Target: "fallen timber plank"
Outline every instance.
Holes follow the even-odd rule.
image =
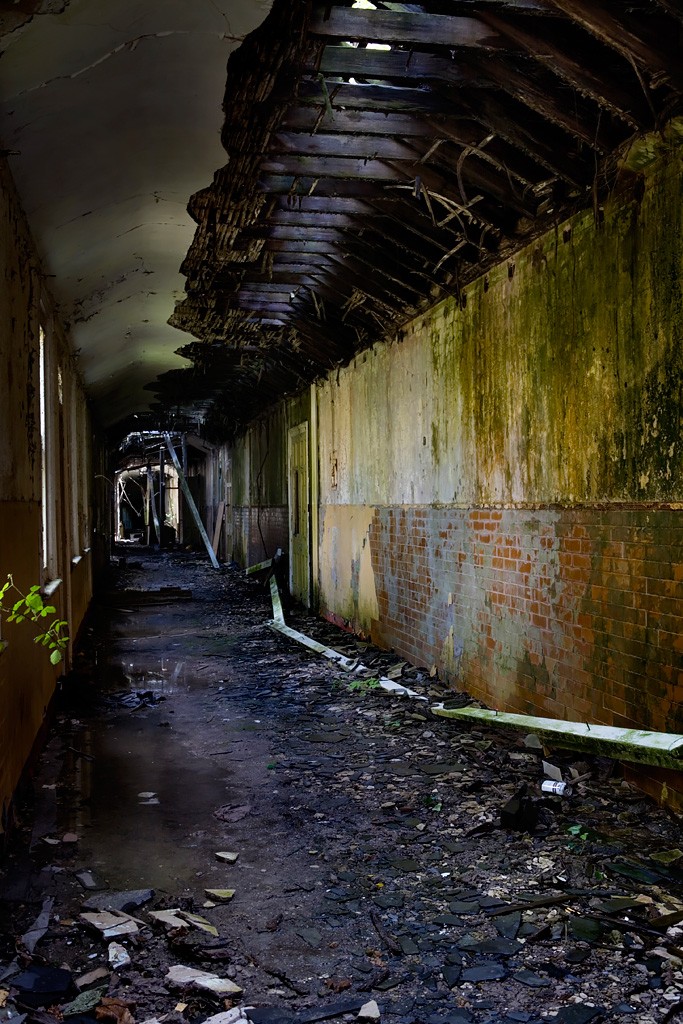
[[[492,725],[531,732],[557,746],[599,754],[618,760],[645,764],[677,770],[683,770],[683,735],[613,727],[577,722],[571,722],[470,707],[448,709],[441,704],[432,707],[432,712],[438,716],[466,721],[486,722]]]
[[[362,673],[368,671],[365,666],[341,653],[286,625],[278,585],[275,577],[271,575],[270,586],[273,609],[273,619],[267,624],[274,630],[334,663],[344,670],[350,673]],[[380,677],[378,681],[380,688],[397,695],[404,696],[423,701],[427,699],[414,691],[386,677]]]
[[[252,575],[258,573],[271,567],[273,562],[272,558],[268,559],[250,566],[245,569],[245,575]]]
[[[205,528],[179,461],[169,433],[165,433],[164,436],[167,447],[172,459],[178,477],[179,483],[185,497],[188,506],[197,526],[205,546],[212,565],[216,570],[220,567],[212,545]]]

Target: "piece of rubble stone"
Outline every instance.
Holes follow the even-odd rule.
[[[523,969],[516,972],[512,975],[512,979],[530,988],[540,988],[549,987],[551,984],[550,980],[539,975],[527,969]]]
[[[588,1006],[580,1004],[573,1004],[573,1005],[562,1007],[554,1019],[554,1024],[585,1024],[601,1016],[604,1012],[604,1008],[599,1006]]]
[[[238,1024],[240,1022],[249,1020],[248,1013],[249,1007],[236,1007],[214,1015],[206,1019],[202,1024]]]
[[[506,976],[506,971],[502,964],[492,963],[487,964],[483,964],[463,970],[462,977],[463,981],[477,982],[499,980]]]
[[[122,891],[106,892],[88,898],[82,905],[86,910],[113,911],[120,911],[129,912],[140,907],[153,898],[155,894],[153,889],[139,889]]]
[[[138,932],[138,926],[134,919],[127,914],[120,912],[101,911],[84,913],[80,915],[81,920],[101,933],[104,938],[113,938],[121,936],[134,934]]]
[[[222,902],[228,902],[234,897],[236,889],[224,889],[206,888],[204,891],[210,898],[218,900]]]
[[[232,981],[204,971],[181,965],[175,965],[170,967],[165,977],[165,981],[172,987],[185,988],[194,988],[212,992],[218,995],[233,995],[241,993],[242,989]]]
[[[131,964],[131,958],[127,950],[119,943],[111,942],[108,947],[108,960],[113,970],[117,971],[123,969]]]

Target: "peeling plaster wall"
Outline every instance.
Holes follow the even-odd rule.
[[[6,164],[0,160],[0,402],[0,581],[10,572],[24,593],[31,585],[59,577],[63,581],[51,598],[60,618],[68,619],[70,637],[76,637],[91,596],[90,509],[91,446],[89,417],[69,349],[53,313],[30,236]],[[9,644],[0,657],[0,832],[5,828],[10,801],[42,724],[61,669],[51,666],[46,653],[32,642],[36,629],[27,624],[2,626],[2,636]],[[41,321],[46,325],[51,403],[51,412],[47,420],[47,438],[51,451],[50,520],[52,524],[47,571],[42,554],[39,326]]]
[[[609,203],[599,228],[590,211],[559,227],[468,288],[459,303],[447,301],[407,326],[400,340],[367,351],[317,389],[320,448],[320,588],[322,611],[429,667],[497,708],[627,726],[683,731],[683,303],[683,164],[676,124],[652,156],[645,147],[631,159],[649,164],[631,188]]]
[[[222,449],[221,457],[226,470],[227,490],[231,498],[226,509],[226,532],[231,549],[227,551],[227,555],[244,568],[273,556],[278,547],[287,552],[289,544],[287,459],[287,437],[290,428],[308,420],[310,415],[310,399],[307,393],[280,403],[269,414],[251,425],[244,435]]]

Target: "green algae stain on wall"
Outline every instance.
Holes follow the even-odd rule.
[[[608,202],[599,227],[591,210],[574,216],[493,269],[465,290],[465,301],[446,300],[410,323],[394,344],[377,346],[331,377],[320,389],[322,503],[346,504],[503,504],[673,500],[683,492],[683,459],[680,439],[683,362],[681,280],[683,276],[683,142],[674,132],[655,147],[655,158]],[[335,487],[327,493],[327,466],[336,462]]]
[[[449,299],[413,330],[429,345],[434,387],[431,451],[437,480],[448,461],[462,462],[465,478],[457,499],[486,503],[518,501],[565,502],[624,500],[670,500],[683,489],[683,463],[680,440],[683,393],[683,181],[681,139],[675,131],[658,148],[658,160],[647,167],[644,178],[606,205],[603,225],[596,226],[592,212],[577,215],[468,287],[464,307]],[[453,495],[442,491],[435,500],[453,500]]]

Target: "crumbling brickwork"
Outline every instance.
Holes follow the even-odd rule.
[[[495,708],[630,727],[636,721],[646,729],[683,730],[683,522],[678,511],[669,509],[478,509],[418,508],[377,510],[370,537],[380,615],[378,626],[383,642],[423,665],[435,664],[443,673]]]
[[[286,506],[272,506],[259,509],[251,507],[237,507],[233,509],[234,546],[238,561],[246,567],[273,556],[278,547],[286,552],[288,545],[288,511]]]

